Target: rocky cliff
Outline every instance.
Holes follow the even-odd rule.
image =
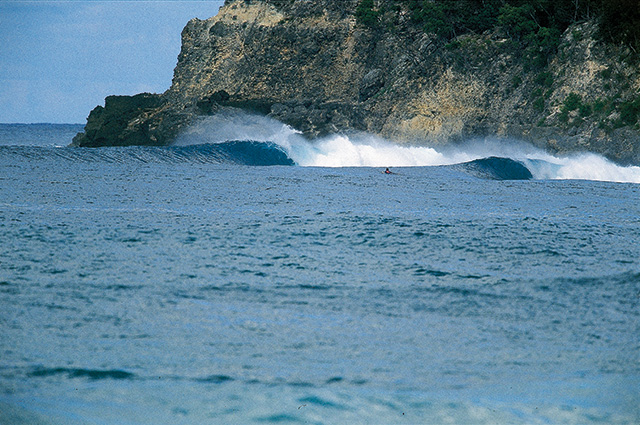
[[[402,143],[436,146],[484,136],[524,140],[555,153],[594,151],[623,164],[640,164],[640,131],[638,125],[640,73],[631,48],[602,41],[597,35],[597,23],[588,20],[571,25],[560,37],[559,44],[542,69],[528,66],[521,53],[501,30],[494,30],[461,35],[445,41],[411,22],[409,11],[397,6],[390,12],[393,25],[370,27],[355,19],[359,0],[251,0],[227,0],[216,16],[206,20],[192,19],[183,30],[181,50],[170,90],[160,95],[112,96],[90,113],[85,130],[72,143],[77,146],[141,144],[169,144],[189,124],[224,107],[237,107],[269,115],[300,130],[311,139],[334,132],[365,131]]]

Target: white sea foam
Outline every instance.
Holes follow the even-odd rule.
[[[548,162],[550,165],[539,167],[532,167],[531,171],[535,178],[546,179],[578,179],[604,181],[619,182],[640,183],[640,167],[636,166],[622,167],[596,154],[585,153],[577,155],[561,158],[552,157]]]
[[[586,153],[562,157],[551,155],[528,144],[513,140],[507,141],[489,138],[469,141],[452,147],[437,148],[396,143],[368,134],[333,135],[314,141],[307,141],[298,130],[271,118],[236,110],[227,110],[221,113],[205,118],[182,134],[178,140],[178,144],[221,143],[231,140],[248,140],[277,143],[299,166],[346,167],[368,166],[374,167],[438,166],[460,163],[493,156],[505,157],[524,162],[536,179],[577,179],[620,182],[640,183],[640,166],[622,167],[596,154]]]

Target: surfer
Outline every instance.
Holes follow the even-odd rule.
[[[390,168],[386,168],[384,172],[386,174],[394,174],[388,169]]]

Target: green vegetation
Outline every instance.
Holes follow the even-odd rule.
[[[500,29],[521,47],[527,48],[532,65],[542,65],[546,56],[556,50],[559,43],[559,38],[569,25],[589,19],[597,19],[600,24],[600,36],[610,41],[626,43],[636,51],[640,50],[640,10],[637,0],[360,0],[356,9],[356,19],[359,24],[372,29],[385,28],[392,31],[398,24],[400,14],[408,13],[412,22],[427,32],[435,34],[447,40],[466,33],[481,33],[487,30]],[[577,30],[571,34],[575,40],[582,40],[582,34]],[[273,2],[289,2],[292,0],[269,0]]]
[[[593,110],[592,106],[588,103],[581,103],[578,108],[580,117],[586,118],[592,114],[592,110]]]
[[[600,32],[603,37],[612,41],[623,42],[631,46],[636,52],[640,50],[640,8],[638,4],[638,0],[595,0],[591,2],[597,4],[600,15]]]
[[[538,28],[538,25],[534,19],[535,8],[528,4],[518,7],[505,4],[500,10],[500,14],[498,18],[498,24],[504,28],[508,35],[519,41],[531,38],[536,32]]]
[[[545,107],[545,102],[543,97],[538,97],[534,100],[533,104],[533,108],[538,112],[543,112]]]
[[[424,31],[428,33],[434,33],[444,38],[447,38],[455,34],[454,20],[448,18],[452,11],[451,5],[455,5],[455,3],[427,3],[421,8],[414,10],[412,15],[413,19],[423,24]]]
[[[606,101],[602,100],[601,98],[597,98],[594,102],[593,104],[593,108],[592,108],[594,113],[599,114],[604,113],[607,105]]]
[[[605,79],[607,79],[611,78],[612,74],[612,72],[611,68],[606,68],[600,72],[600,76]]]
[[[546,57],[557,49],[560,36],[570,24],[596,18],[600,23],[600,35],[610,41],[627,43],[636,50],[640,50],[640,11],[637,0],[374,0],[360,0],[356,16],[359,23],[370,28],[378,27],[383,15],[387,12],[397,15],[407,12],[412,22],[424,30],[448,41],[453,38],[466,33],[481,33],[487,30],[500,29],[519,46],[528,50],[527,55],[532,66],[542,66]],[[574,31],[573,38],[579,41],[583,37],[579,31]],[[391,21],[397,24],[397,18]]]
[[[502,5],[503,0],[458,0],[452,1],[404,0],[410,13],[411,19],[414,23],[422,27],[425,32],[433,33],[445,39],[450,39],[456,36],[471,32],[479,33],[492,28],[496,25],[499,9]]]
[[[522,83],[523,82],[521,77],[519,75],[515,75],[512,79],[512,87],[515,88],[519,87]]]
[[[640,117],[640,96],[622,103],[620,106],[620,120],[623,125],[635,125]]]
[[[582,111],[585,106],[582,102],[582,98],[579,94],[575,93],[570,93],[565,99],[562,106],[560,110],[559,119],[561,123],[568,123],[570,118],[570,112],[577,110]],[[583,115],[580,112],[580,116],[574,116],[572,124],[577,126],[581,124]],[[590,105],[589,108],[590,111]]]
[[[373,31],[421,31],[435,35],[435,40],[444,49],[451,64],[465,68],[470,65],[482,67],[489,56],[498,49],[506,52],[522,67],[524,74],[511,76],[509,90],[519,89],[528,80],[527,75],[534,73],[533,86],[527,85],[531,90],[530,103],[532,109],[542,115],[551,104],[556,79],[562,79],[563,75],[553,75],[548,68],[549,62],[557,53],[562,35],[570,25],[591,20],[599,24],[598,36],[605,41],[625,44],[630,48],[619,61],[640,61],[640,8],[637,0],[359,0],[355,15],[358,24]],[[598,74],[603,80],[603,90],[614,93],[606,99],[599,98],[589,101],[574,93],[569,94],[561,104],[558,119],[562,123],[578,126],[587,118],[599,120],[601,128],[609,129],[627,126],[640,126],[640,96],[624,100],[619,97],[630,87],[627,78],[612,68],[605,68]],[[575,42],[583,41],[585,35],[580,27],[575,27],[570,35]],[[494,35],[490,38],[460,37],[468,34],[484,34]],[[506,73],[510,65],[502,65]],[[496,36],[502,39],[500,43],[495,42]]]
[[[575,93],[570,93],[565,99],[563,105],[563,110],[565,110],[568,112],[575,110],[579,108],[582,102],[582,100],[581,96]]]
[[[355,16],[358,23],[362,25],[370,28],[374,28],[378,26],[379,21],[380,11],[376,9],[373,0],[361,0],[359,4],[356,9]]]
[[[599,127],[606,130],[609,130],[626,126],[633,126],[639,123],[640,119],[640,96],[621,102],[618,95],[605,99],[597,98],[591,103],[585,102],[580,95],[574,93],[570,93],[563,102],[558,117],[559,121],[564,124],[570,124],[576,126],[581,124],[585,118],[594,115],[599,118]],[[613,112],[617,112],[618,118],[612,121],[603,116]],[[570,113],[577,110],[577,114],[574,113],[572,119]]]
[[[551,88],[553,84],[553,75],[549,72],[543,72],[539,74],[535,77],[535,82],[540,85],[547,88]]]

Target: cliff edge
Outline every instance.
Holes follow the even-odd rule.
[[[560,34],[541,64],[531,63],[531,45],[520,44],[504,26],[444,37],[424,28],[407,2],[344,0],[320,0],[312,2],[300,0],[227,0],[216,16],[206,20],[191,19],[182,32],[182,46],[171,87],[164,94],[142,94],[134,96],[110,96],[90,113],[85,130],[74,138],[73,146],[170,144],[185,127],[202,117],[231,106],[269,115],[303,132],[310,139],[337,132],[364,131],[401,143],[436,146],[484,136],[524,140],[554,153],[593,151],[622,164],[640,164],[640,72],[632,48],[624,44],[602,41],[595,20],[575,21]],[[373,21],[363,19],[363,3],[370,5]]]

